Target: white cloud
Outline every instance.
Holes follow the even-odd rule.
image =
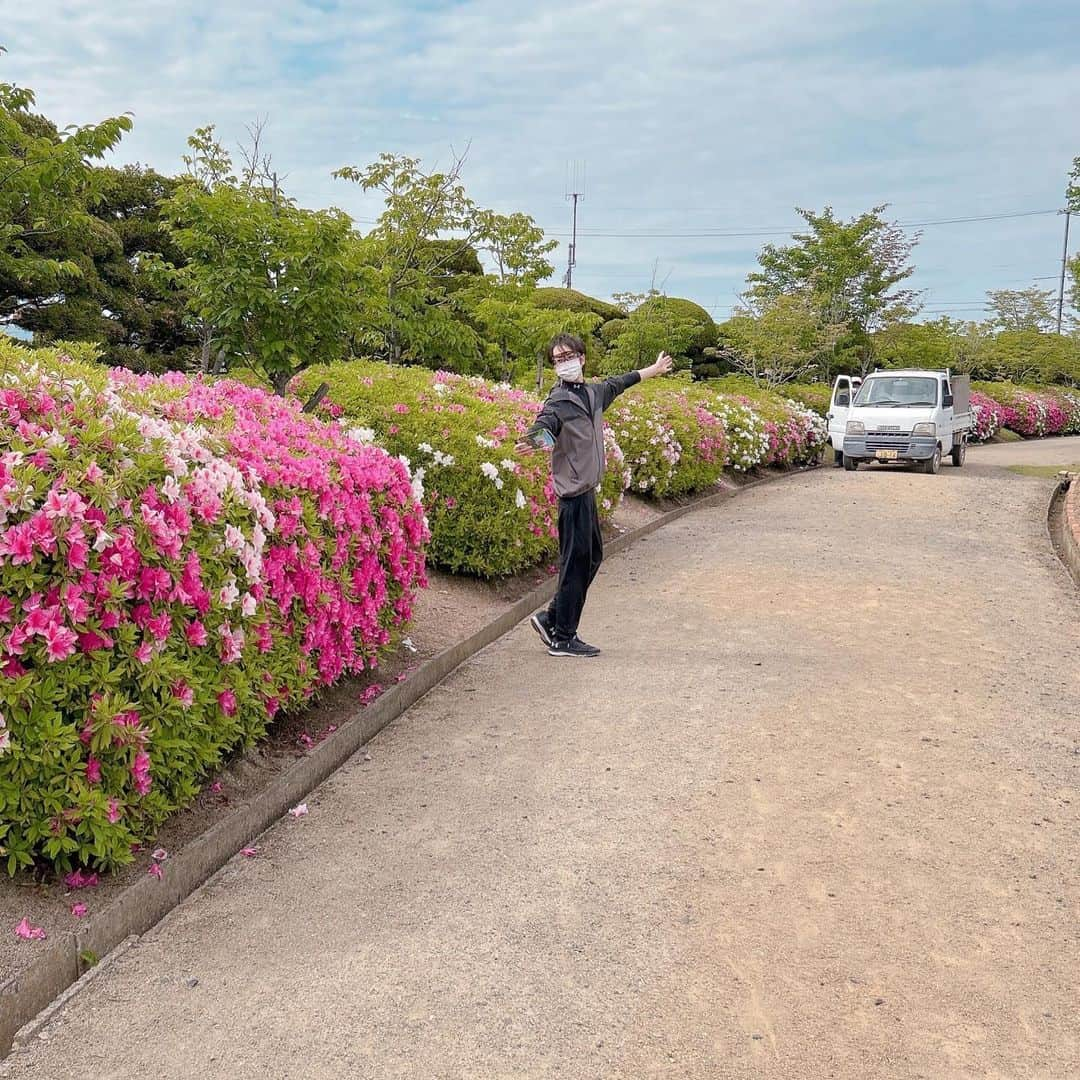
[[[42,110],[60,123],[84,122],[131,109],[137,125],[118,156],[175,171],[189,131],[211,121],[231,141],[256,117],[268,116],[267,140],[291,192],[309,205],[339,204],[361,219],[378,208],[356,188],[330,179],[330,170],[344,163],[363,164],[385,149],[447,162],[451,147],[471,146],[465,180],[477,200],[500,209],[524,209],[554,232],[566,233],[570,214],[562,197],[568,159],[587,160],[588,177],[575,284],[599,294],[647,287],[655,260],[670,292],[729,307],[764,237],[602,236],[598,233],[685,233],[720,227],[785,226],[795,221],[792,206],[832,204],[845,214],[888,200],[903,221],[1052,206],[1059,197],[1067,163],[1080,149],[1074,119],[1080,63],[1062,47],[975,48],[992,19],[1016,19],[1009,6],[964,16],[921,1],[892,10],[851,0],[701,3],[696,0],[555,0],[547,4],[472,0],[422,12],[365,4],[117,0],[109,5],[48,1],[6,14],[0,77],[35,87]],[[921,281],[942,300],[974,299],[1005,280],[1051,273],[1060,251],[1059,222],[1047,219],[928,229],[918,254]],[[901,38],[922,20],[970,21],[973,46],[934,63],[904,47]],[[1064,31],[1080,22],[1070,6],[1036,2],[1028,8],[1059,9]]]

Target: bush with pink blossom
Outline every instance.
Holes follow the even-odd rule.
[[[997,408],[993,410],[998,420],[998,425],[1028,438],[1080,433],[1080,392],[1057,387],[1030,387],[1004,382],[979,383],[973,391],[973,401],[978,399],[980,412],[991,410],[990,401]]]
[[[408,462],[419,485],[432,534],[427,554],[432,564],[454,572],[489,578],[515,574],[552,557],[557,550],[557,501],[551,481],[550,458],[543,453],[517,454],[514,443],[532,424],[542,402],[526,391],[478,378],[369,361],[355,361],[305,370],[292,387],[304,399],[324,381],[331,387],[321,407],[359,438],[374,441]],[[619,445],[608,436],[606,473],[597,496],[602,520],[609,518],[619,504],[627,479]]]
[[[0,366],[0,847],[9,873],[42,861],[62,871],[79,866],[112,867],[130,860],[132,845],[146,838],[168,814],[188,802],[227,753],[262,736],[275,712],[301,706],[318,688],[373,665],[410,615],[414,591],[423,584],[425,527],[406,469],[379,449],[358,444],[337,428],[300,413],[298,405],[234,383],[209,384],[183,376],[142,377],[22,352],[18,366]]]

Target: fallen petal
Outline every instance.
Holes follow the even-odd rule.
[[[308,815],[308,808],[306,803],[302,803],[288,811],[289,815],[298,818]]]
[[[165,861],[168,857],[168,852],[163,848],[158,848],[153,852],[151,857],[156,861]]]
[[[82,918],[87,914],[88,908],[86,904],[81,902],[77,902],[71,906],[71,914],[77,918]]]
[[[163,873],[161,865],[155,862],[150,865],[148,869],[148,874],[159,879],[163,879]]]
[[[400,683],[404,682],[408,676],[404,672],[399,674],[395,678],[395,682]]]
[[[240,852],[244,857],[252,858],[256,856],[258,851],[257,847],[244,847]]]
[[[96,872],[88,874],[79,869],[65,876],[64,882],[67,887],[73,889],[79,889],[95,887],[99,884],[99,876]]]
[[[210,791],[213,793],[220,793],[223,789],[223,785],[219,780],[210,785]]]
[[[26,940],[42,940],[46,938],[46,933],[43,928],[32,926],[29,922],[28,918],[24,917],[16,927],[14,932],[19,937]]]

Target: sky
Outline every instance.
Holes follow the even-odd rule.
[[[436,169],[466,152],[462,179],[475,202],[502,212],[524,211],[558,241],[556,285],[565,270],[571,190],[582,191],[574,287],[599,297],[656,288],[698,301],[720,321],[729,315],[764,243],[782,243],[800,223],[794,208],[831,206],[845,218],[886,202],[889,218],[921,233],[912,285],[924,291],[924,317],[980,318],[988,288],[1057,287],[1064,227],[1061,209],[1067,173],[1080,148],[1080,8],[1073,0],[881,3],[877,0],[552,0],[403,0],[392,5],[328,0],[116,0],[100,3],[7,0],[0,30],[0,80],[33,88],[41,111],[63,127],[129,111],[135,123],[110,163],[142,162],[164,172],[180,172],[187,135],[212,122],[225,144],[235,148],[250,121],[265,120],[264,141],[289,193],[306,206],[340,206],[364,229],[380,210],[373,197],[329,174],[342,165],[364,166],[384,151],[414,156]],[[1080,221],[1074,220],[1072,252],[1080,250]]]

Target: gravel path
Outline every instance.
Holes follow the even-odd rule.
[[[32,1047],[0,1068],[20,1080],[135,1078],[727,1078],[1075,1077],[1080,1074],[1080,944],[1076,930],[1080,859],[1080,601],[1045,537],[1049,484],[979,465],[977,450],[969,467],[932,477],[882,469],[819,470],[686,517],[606,565],[586,613],[583,635],[606,648],[596,662],[551,660],[525,624],[481,654],[383,733],[308,801],[308,817],[284,820],[261,839],[258,858],[237,860],[84,989]]]

